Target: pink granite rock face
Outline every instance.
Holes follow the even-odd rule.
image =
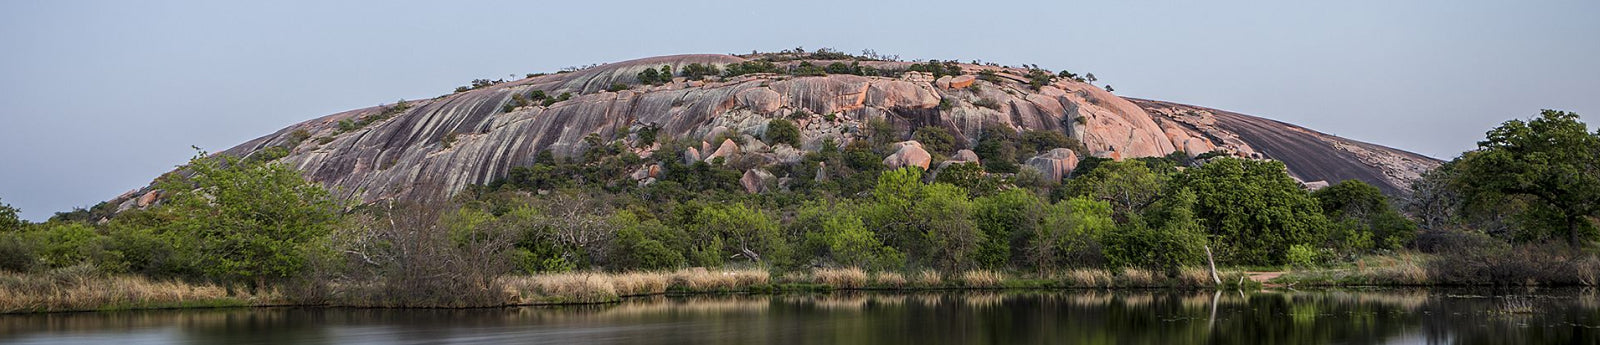
[[[1070,175],[1077,165],[1079,159],[1077,155],[1069,149],[1063,148],[1056,148],[1027,160],[1026,165],[1030,168],[1037,170],[1042,173],[1045,178],[1050,181],[1057,182]]]
[[[645,69],[669,65],[674,71],[692,63],[723,66],[748,60],[741,56],[703,54],[666,56],[604,64],[574,72],[543,75],[433,98],[409,101],[409,108],[355,130],[341,130],[338,122],[383,114],[382,106],[352,110],[302,122],[221,152],[241,156],[274,146],[290,147],[290,154],[278,161],[303,171],[306,177],[363,202],[401,197],[421,201],[446,199],[471,185],[485,184],[504,177],[511,168],[528,165],[541,150],[563,157],[579,156],[588,146],[583,139],[592,133],[604,138],[628,137],[626,129],[654,125],[664,137],[706,139],[706,147],[686,149],[693,162],[751,151],[773,163],[791,161],[798,153],[757,145],[742,149],[721,138],[759,133],[769,120],[795,113],[813,115],[796,121],[801,130],[801,150],[816,151],[825,138],[843,144],[860,139],[868,121],[883,120],[903,134],[922,126],[941,126],[970,148],[985,126],[1062,132],[1083,142],[1089,151],[1122,158],[1161,156],[1181,149],[1192,155],[1211,151],[1284,160],[1294,174],[1307,180],[1338,181],[1355,177],[1393,191],[1424,170],[1439,164],[1437,160],[1380,146],[1343,139],[1260,118],[1171,103],[1121,98],[1093,85],[1060,79],[1036,89],[1026,84],[1026,70],[962,64],[963,74],[935,79],[930,74],[910,72],[888,78],[848,75],[805,76],[761,74],[693,81],[681,80],[658,86],[637,86],[636,75]],[[512,96],[537,90],[549,95],[571,94],[571,99],[546,106],[533,105],[502,111]],[[927,151],[901,148],[885,162],[928,168]],[[902,71],[912,62],[862,61],[861,65]],[[149,187],[113,200],[115,204],[133,206]],[[291,141],[291,133],[302,129],[320,140]],[[998,82],[975,79],[977,71],[996,70]],[[615,82],[635,86],[619,93],[604,90]]]
[[[890,155],[883,160],[882,164],[891,169],[910,166],[919,167],[926,171],[930,166],[932,157],[922,146],[918,141],[906,141],[893,144],[896,152]]]

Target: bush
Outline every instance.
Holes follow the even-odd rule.
[[[981,159],[986,170],[993,173],[1014,173],[1018,171],[1016,142],[1018,142],[1018,136],[1016,132],[1000,124],[987,124],[983,129],[978,143],[974,150]]]
[[[924,126],[915,130],[913,134],[913,139],[919,142],[930,152],[936,154],[952,154],[958,146],[956,140],[949,130],[942,127],[932,126]]]
[[[767,125],[764,135],[765,139],[768,144],[785,144],[797,148],[801,146],[801,135],[798,127],[791,121],[779,118],[770,120]]]

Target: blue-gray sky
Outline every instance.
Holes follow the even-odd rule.
[[[54,212],[92,205],[144,184],[192,156],[191,144],[217,151],[315,116],[407,98],[435,97],[475,78],[498,78],[571,66],[681,53],[725,53],[831,47],[854,53],[866,48],[908,59],[973,59],[1093,73],[1124,95],[1190,103],[1283,120],[1330,133],[1447,159],[1473,147],[1484,131],[1507,119],[1530,117],[1543,107],[1577,111],[1593,122],[1600,108],[1600,2],[1592,1],[1036,1],[790,1],[765,4],[743,1],[494,1],[490,2],[332,1],[177,2],[171,1],[7,1],[0,3],[0,201],[22,208],[27,219],[42,220]]]

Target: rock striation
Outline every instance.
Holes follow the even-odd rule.
[[[962,64],[963,75],[938,77],[909,71],[896,78],[835,74],[816,76],[757,74],[694,81],[678,78],[661,85],[640,84],[635,76],[644,69],[670,65],[675,72],[690,64],[723,66],[748,61],[742,56],[705,54],[655,57],[607,64],[572,72],[536,76],[428,99],[410,100],[404,110],[376,107],[352,110],[305,121],[221,152],[242,157],[272,147],[288,147],[289,155],[278,159],[337,192],[362,201],[402,198],[421,200],[443,199],[474,184],[485,184],[505,176],[511,168],[530,164],[537,153],[547,150],[558,156],[575,156],[590,148],[584,137],[594,135],[604,139],[627,139],[640,128],[656,127],[658,135],[705,140],[704,147],[688,149],[689,159],[704,161],[748,153],[769,156],[767,162],[791,161],[831,140],[841,145],[862,138],[868,121],[885,120],[907,141],[915,127],[942,126],[970,148],[985,126],[1062,132],[1083,142],[1094,156],[1124,158],[1166,155],[1179,150],[1192,155],[1214,151],[1244,157],[1284,160],[1293,175],[1305,181],[1364,180],[1393,193],[1440,161],[1413,153],[1332,136],[1272,120],[1182,104],[1119,97],[1096,86],[1062,78],[1036,88],[1027,84],[1024,69]],[[799,147],[769,146],[755,139],[771,119],[792,118],[802,133]],[[931,156],[919,146],[906,144],[884,163],[927,167]],[[508,105],[513,99],[537,90],[551,96],[568,94],[571,98],[550,104]],[[1050,153],[1038,166],[1054,172],[1071,170],[1077,155]],[[130,208],[146,204],[154,191],[147,187],[112,200]],[[762,172],[748,172],[749,188],[764,189],[771,176]],[[882,69],[905,69],[911,62],[863,61],[862,65]],[[974,77],[983,70],[993,71],[999,80]],[[965,151],[952,158],[962,162],[972,159]],[[645,170],[639,176],[651,179],[658,171]],[[608,91],[615,84],[629,85],[626,90]],[[743,138],[744,146],[734,143],[733,137]]]

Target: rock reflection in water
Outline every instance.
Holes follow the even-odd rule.
[[[1241,293],[1236,291],[1100,290],[1014,292],[985,291],[900,293],[850,292],[764,296],[645,297],[611,305],[446,310],[317,308],[286,308],[80,313],[0,316],[0,343],[225,343],[229,344],[495,343],[699,344],[703,343],[842,344],[912,343],[916,344],[1019,343],[1211,344],[1432,343],[1493,344],[1594,343],[1600,338],[1600,300],[1593,289],[1536,291],[1347,290]],[[1507,294],[1520,306],[1531,306],[1532,313],[1506,309]]]

